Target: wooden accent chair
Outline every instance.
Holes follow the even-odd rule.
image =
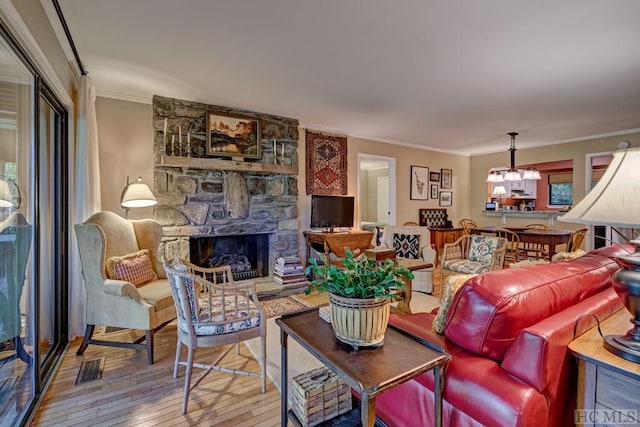
[[[452,274],[480,274],[488,271],[502,269],[504,264],[504,258],[508,243],[507,239],[501,237],[493,236],[469,234],[461,236],[455,243],[445,243],[442,255],[440,259],[440,283],[444,283],[445,275]]]
[[[525,259],[531,258],[538,259],[548,259],[549,255],[548,250],[544,244],[522,243],[521,245],[524,255]],[[535,229],[546,230],[549,228],[546,224],[539,223],[525,224],[525,228],[531,229]]]
[[[211,370],[258,377],[262,378],[262,393],[266,393],[266,316],[258,299],[254,282],[236,283],[233,278],[231,268],[227,266],[212,268],[201,268],[183,261],[173,263],[165,262],[164,268],[168,277],[176,308],[178,325],[177,330],[178,337],[173,374],[173,378],[177,378],[179,365],[186,366],[182,414],[186,413],[190,393]],[[219,364],[234,346],[239,355],[239,343],[256,337],[260,337],[261,354],[258,361],[261,367],[261,373],[220,366]],[[200,347],[214,347],[228,345],[212,364],[194,363],[195,350]],[[205,369],[204,373],[191,385],[193,367]],[[180,361],[182,345],[186,346],[188,352],[186,361]]]
[[[469,228],[478,228],[477,224],[474,220],[466,218],[462,218],[459,222],[460,227],[465,229],[465,234],[470,234]]]
[[[570,237],[566,245],[566,252],[573,252],[581,248],[587,232],[588,230],[587,228],[583,228],[573,232]]]
[[[508,266],[509,264],[517,262],[524,259],[524,253],[520,246],[520,240],[519,235],[509,229],[499,228],[494,231],[496,236],[505,238],[508,241],[505,253],[504,260],[504,267]]]
[[[77,238],[82,268],[82,274],[87,295],[86,302],[86,331],[82,342],[76,353],[81,356],[90,344],[147,350],[147,362],[153,365],[153,345],[154,333],[177,317],[172,296],[161,262],[157,254],[162,235],[162,227],[157,221],[149,219],[139,220],[128,220],[112,212],[105,211],[94,214],[83,223],[74,225]],[[96,325],[144,330],[146,334],[132,343],[92,339]],[[138,282],[138,271],[144,271],[145,279]],[[114,276],[108,265],[116,266],[118,273]]]

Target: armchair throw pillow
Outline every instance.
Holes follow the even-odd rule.
[[[148,250],[144,249],[134,253],[109,258],[106,262],[107,273],[110,279],[121,280],[129,282],[137,287],[158,279],[157,275],[153,269]]]
[[[404,234],[394,233],[393,238],[393,247],[396,252],[396,255],[401,258],[418,259],[420,254],[420,235]]]
[[[473,235],[468,256],[469,261],[480,262],[483,264],[491,264],[493,253],[497,248],[499,240],[495,236]]]

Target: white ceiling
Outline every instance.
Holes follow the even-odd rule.
[[[108,0],[59,0],[81,58],[101,96],[150,101],[152,94],[297,118],[305,128],[462,154],[476,154],[506,150],[509,145],[508,131],[518,131],[518,149],[611,134],[622,134],[640,128],[640,1],[636,0],[282,0]]]

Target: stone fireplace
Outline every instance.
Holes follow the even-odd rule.
[[[187,101],[153,96],[154,154],[154,177],[153,190],[158,202],[153,215],[163,226],[163,242],[159,253],[167,258],[178,257],[200,264],[203,250],[208,255],[218,243],[237,236],[240,243],[224,243],[249,260],[249,275],[268,276],[272,274],[275,259],[280,256],[298,255],[298,235],[299,231],[297,202],[298,194],[298,121],[294,119],[203,104]],[[206,152],[206,119],[209,112],[249,117],[260,122],[260,159],[249,159],[208,156]],[[234,260],[238,268],[247,261],[240,256]],[[167,147],[167,141],[175,142],[175,146]],[[197,248],[201,254],[192,254]]]
[[[222,236],[190,236],[190,261],[194,264],[204,267],[216,267],[227,265],[231,267],[235,281],[269,276],[269,239],[267,234],[252,234],[250,235]]]

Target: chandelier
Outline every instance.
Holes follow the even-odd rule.
[[[521,176],[515,166],[515,153],[516,149],[515,144],[515,137],[519,134],[516,132],[510,132],[507,134],[511,137],[511,141],[509,150],[510,154],[510,167],[503,176],[501,172],[491,170],[487,178],[487,182],[519,181],[523,179],[531,179],[536,180],[541,179],[541,175],[537,169],[529,166],[523,173]]]

